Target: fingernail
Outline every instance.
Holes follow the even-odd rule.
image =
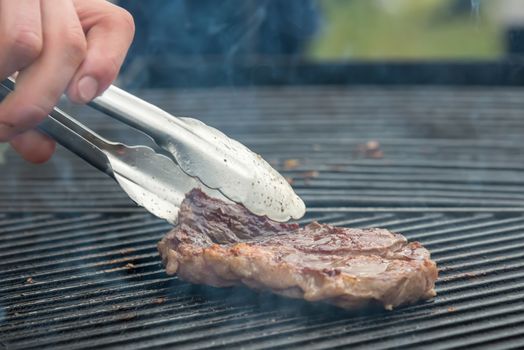
[[[98,91],[98,84],[97,80],[90,76],[84,76],[79,80],[78,85],[78,89],[79,95],[83,102],[88,102],[95,98]]]

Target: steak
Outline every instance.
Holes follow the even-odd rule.
[[[378,228],[361,229],[336,227],[315,222],[302,227],[295,223],[278,223],[252,214],[242,206],[211,198],[199,190],[192,190],[182,202],[177,226],[158,243],[158,248],[168,275],[177,274],[181,279],[194,283],[222,287],[244,284],[258,290],[269,290],[281,295],[313,301],[323,301],[348,309],[353,309],[375,304],[382,305],[386,310],[435,296],[434,286],[437,275],[436,264],[430,258],[429,252],[418,242],[408,242],[402,235]]]

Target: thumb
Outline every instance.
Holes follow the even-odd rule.
[[[87,52],[84,60],[73,77],[67,89],[67,95],[73,102],[86,103],[102,93],[116,78],[134,36],[134,25],[132,16],[126,11],[103,0],[93,0],[89,1],[78,2],[77,11],[84,30],[86,34],[87,44]]]

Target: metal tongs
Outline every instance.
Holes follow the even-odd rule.
[[[115,179],[130,198],[156,216],[175,225],[179,207],[187,192],[195,188],[199,188],[214,197],[243,204],[248,210],[257,215],[264,215],[276,221],[285,221],[302,217],[305,211],[305,205],[282,176],[259,156],[237,141],[195,119],[175,117],[155,106],[114,86],[110,86],[103,95],[90,102],[90,106],[148,135],[162,149],[161,153],[143,145],[129,146],[107,140],[56,107],[39,128],[62,145],[98,169]],[[15,89],[15,81],[10,78],[1,82],[0,95],[2,99]]]

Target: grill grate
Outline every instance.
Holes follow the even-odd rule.
[[[216,89],[180,92],[158,91],[143,92],[144,97],[164,107],[190,115],[199,115],[264,155],[294,181],[294,185],[309,207],[304,223],[313,219],[338,225],[362,227],[381,226],[401,233],[428,246],[440,269],[436,299],[393,311],[365,310],[351,313],[325,305],[316,305],[240,288],[218,289],[188,284],[165,275],[154,245],[171,227],[136,208],[111,180],[99,174],[61,150],[52,162],[41,167],[28,166],[9,154],[0,179],[0,349],[163,348],[303,348],[430,348],[482,347],[491,349],[524,347],[524,148],[523,90],[519,89],[371,88],[297,87],[293,88],[249,88],[240,92]],[[142,140],[138,134],[125,134],[119,125],[81,111],[81,115],[101,133],[130,143]],[[379,140],[385,157],[379,159],[367,158],[358,147],[370,139]],[[298,159],[297,167],[286,167],[286,159]]]

